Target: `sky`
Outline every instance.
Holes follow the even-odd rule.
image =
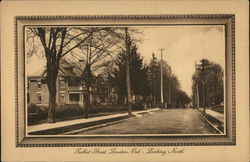
[[[223,25],[182,25],[174,26],[170,26],[150,27],[151,26],[143,27],[144,30],[141,36],[142,42],[138,44],[138,49],[141,55],[144,59],[145,63],[149,63],[153,52],[159,60],[160,58],[160,50],[158,49],[164,48],[163,54],[163,58],[171,67],[173,72],[177,77],[180,83],[181,89],[191,96],[192,92],[191,88],[192,84],[192,75],[195,70],[195,62],[200,63],[199,61],[204,58],[219,64],[225,69],[225,30]],[[26,65],[26,71],[28,75],[32,75],[32,73],[35,73],[41,69],[45,64],[47,60],[39,58],[37,56],[29,57],[29,61]],[[37,50],[42,50],[42,48],[37,48]],[[43,53],[43,51],[38,51],[38,53]],[[26,49],[30,47],[26,47]]]
[[[198,65],[201,59],[205,58],[210,60],[221,65],[224,70],[225,68],[225,37],[224,26],[220,25],[202,25],[196,26],[189,25],[183,26],[177,26],[150,27],[149,27],[144,30],[143,37],[143,42],[138,45],[139,50],[140,54],[144,57],[145,62],[149,62],[152,57],[153,52],[159,60],[160,58],[160,50],[158,49],[164,48],[163,54],[163,58],[171,67],[173,72],[177,77],[180,82],[181,89],[187,93],[190,97],[192,94],[192,75],[195,70],[195,60]]]

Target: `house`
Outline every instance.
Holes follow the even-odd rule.
[[[61,63],[56,85],[57,87],[57,94],[56,103],[59,105],[63,105],[67,104],[74,105],[84,106],[86,102],[87,94],[87,90],[84,82],[82,82],[81,75],[81,71],[67,62],[64,59]],[[49,102],[49,95],[48,88],[46,82],[46,69],[45,67],[39,71],[32,74],[27,77],[28,84],[27,91],[27,99],[28,105],[34,104],[40,106],[48,106]],[[116,88],[109,83],[107,78],[105,78],[100,75],[98,76],[94,76],[93,82],[90,88],[90,104],[99,104],[103,105],[112,104],[117,104],[117,93]]]

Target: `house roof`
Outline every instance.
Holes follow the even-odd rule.
[[[45,66],[35,71],[28,75],[28,77],[45,77],[46,75],[46,73],[47,71]]]
[[[63,59],[60,62],[60,66],[58,74],[58,76],[71,77],[81,77],[81,73],[82,74],[80,69],[76,69],[78,68],[74,66],[74,65]],[[29,75],[28,76],[29,78],[34,77],[46,77],[47,72],[46,67],[47,66],[43,66],[43,67],[33,72]]]
[[[58,75],[60,76],[71,77],[81,77],[82,72],[81,72],[80,68],[79,70],[78,68],[67,61],[63,59],[62,61],[61,59],[59,73]]]
[[[79,69],[79,65],[74,65],[74,63],[70,63],[70,62],[64,59],[63,58],[60,62],[60,66],[58,74],[58,76],[65,77],[73,77],[78,78],[82,77],[82,71],[83,70]],[[28,78],[41,77],[46,77],[47,73],[46,66],[45,66],[40,69],[36,71],[27,77],[30,77]],[[101,81],[107,82],[107,78],[103,77],[100,73],[98,76],[93,76],[93,79],[98,82],[102,82]]]

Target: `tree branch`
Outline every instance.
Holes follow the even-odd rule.
[[[81,33],[73,37],[64,44],[63,47],[67,46],[72,40],[80,36],[81,35],[85,34],[86,33]]]
[[[67,51],[61,55],[61,57],[65,56],[65,55],[80,45],[90,37],[94,32],[93,30],[90,34],[81,41]]]

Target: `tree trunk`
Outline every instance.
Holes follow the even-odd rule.
[[[88,117],[90,105],[90,88],[92,84],[92,76],[90,64],[87,64],[82,74],[83,80],[85,83],[87,90],[86,106],[85,107],[85,118],[87,119]]]
[[[85,110],[85,118],[88,119],[89,110],[90,104],[90,87],[91,86],[87,85],[87,98]]]
[[[84,84],[82,84],[82,100],[83,112],[85,107],[85,101],[86,103],[84,96]]]
[[[55,55],[49,54],[48,53],[46,54],[47,60],[47,75],[46,80],[47,78],[47,84],[49,92],[49,108],[47,122],[50,123],[55,123],[56,121],[56,95],[57,87],[56,85],[58,73],[59,64],[59,60],[56,59]]]
[[[54,75],[53,78],[52,77],[48,83],[47,83],[49,91],[49,108],[47,122],[50,123],[55,123],[56,121],[56,81],[57,79]]]

